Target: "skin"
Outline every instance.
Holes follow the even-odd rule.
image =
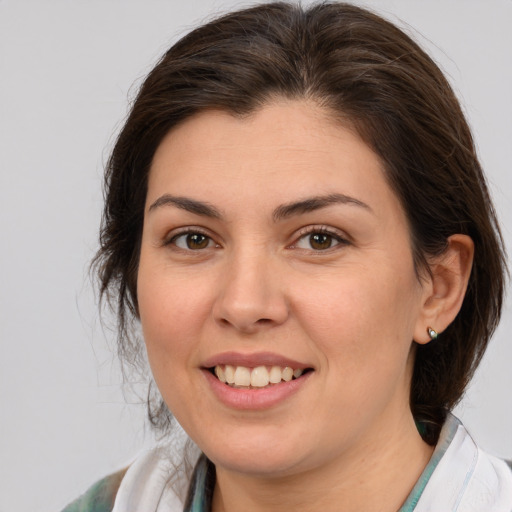
[[[430,458],[432,450],[419,436],[408,405],[415,343],[428,343],[427,325],[443,330],[454,317],[462,300],[471,262],[471,242],[459,235],[452,238],[445,258],[432,263],[433,277],[419,279],[413,264],[407,219],[398,200],[386,181],[380,160],[351,130],[331,121],[328,113],[311,103],[282,100],[269,104],[242,120],[224,112],[210,111],[195,115],[167,134],[156,152],[150,172],[138,276],[138,305],[151,368],[165,402],[189,435],[216,465],[217,475],[213,511],[305,510],[396,511],[403,503]],[[270,352],[299,361],[314,370],[299,391],[276,405],[262,410],[237,410],[219,402],[200,367],[206,359],[229,350],[245,354]],[[346,195],[355,201],[334,202],[308,212],[297,208],[276,220],[276,209],[312,197],[326,197],[335,194]],[[164,199],[168,196],[193,199],[215,209],[214,217]],[[327,250],[311,243],[311,233],[325,234]],[[201,233],[190,249],[190,233]]]

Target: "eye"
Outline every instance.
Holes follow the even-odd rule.
[[[208,236],[202,233],[198,232],[186,232],[172,237],[169,243],[172,244],[181,249],[188,250],[200,250],[216,246],[213,240]]]
[[[327,230],[319,229],[311,230],[307,233],[302,235],[294,245],[295,248],[318,251],[325,251],[343,243],[345,246],[348,242],[340,236]]]

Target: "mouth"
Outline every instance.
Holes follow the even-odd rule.
[[[259,366],[253,367],[229,365],[218,365],[208,368],[208,371],[218,379],[222,383],[232,388],[243,389],[259,389],[268,388],[297,379],[314,370],[311,368],[293,368],[289,366]]]

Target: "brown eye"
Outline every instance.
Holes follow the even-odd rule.
[[[295,248],[303,249],[311,251],[323,251],[334,248],[339,245],[347,245],[348,241],[336,234],[321,230],[311,231],[302,235],[294,245]]]
[[[204,235],[200,234],[190,234],[189,236],[188,234],[186,241],[187,241],[187,245],[189,249],[202,249],[207,247],[209,243],[209,238]]]
[[[211,238],[201,233],[184,233],[173,238],[172,241],[173,244],[182,249],[189,250],[198,250],[205,249],[212,246],[213,242]]]
[[[314,233],[309,236],[309,243],[311,247],[316,250],[323,250],[328,249],[332,246],[333,242],[333,238],[331,235],[323,233]]]

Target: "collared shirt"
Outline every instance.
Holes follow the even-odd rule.
[[[479,449],[458,419],[450,414],[442,429],[438,443],[428,464],[403,505],[398,512],[512,512],[512,473],[504,462],[488,455]],[[186,512],[210,512],[211,505],[205,492],[208,470],[208,460],[203,456],[196,467],[195,482],[192,505]]]
[[[439,441],[428,464],[399,512],[512,512],[512,471],[504,462],[480,450],[458,419],[450,414],[442,429]],[[93,505],[99,494],[88,493],[85,497],[66,508],[63,512],[131,512],[137,511],[152,512],[211,512],[211,492],[207,492],[208,486],[214,484],[214,466],[204,455],[199,458],[190,481],[185,472],[180,471],[175,461],[169,459],[167,450],[161,447],[154,449],[138,459],[129,467],[117,491],[113,493],[115,504],[113,509],[107,506],[108,499],[103,499],[104,508],[97,508]],[[191,486],[190,503],[184,508],[187,490]]]

